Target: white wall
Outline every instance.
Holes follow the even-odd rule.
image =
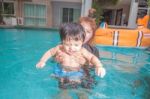
[[[89,10],[92,6],[92,0],[82,0],[82,7],[81,12],[81,16],[88,16],[88,12]]]
[[[137,26],[136,22],[138,10],[138,2],[135,2],[135,0],[132,0],[131,3],[129,16],[128,27],[129,28],[136,28]]]
[[[53,7],[52,12],[52,18],[53,24],[52,22],[53,25],[51,26],[55,27],[59,27],[61,23],[62,19],[62,9],[64,8],[68,8],[81,9],[81,3],[76,3],[62,2],[52,2],[52,9]]]
[[[81,3],[83,1],[81,0],[50,0],[52,1],[65,2],[72,2]]]

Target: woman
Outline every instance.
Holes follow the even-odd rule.
[[[94,41],[93,43],[94,40],[95,32],[97,28],[96,23],[94,19],[89,17],[82,17],[79,19],[79,23],[81,24],[85,31],[86,35],[84,43],[84,47],[89,51],[95,55],[99,58],[99,53],[98,49],[94,46]]]

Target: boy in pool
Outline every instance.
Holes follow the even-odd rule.
[[[57,47],[52,48],[45,53],[41,59],[37,64],[36,67],[38,68],[42,68],[44,67],[46,62],[49,58],[53,56],[57,57],[57,55],[62,54],[63,58],[63,60],[59,61],[58,62],[61,69],[60,71],[56,73],[56,76],[60,77],[62,83],[64,82],[64,78],[66,77],[70,80],[68,81],[78,82],[80,83],[83,76],[83,72],[82,67],[88,62],[92,63],[95,67],[95,71],[98,76],[103,77],[104,77],[105,73],[105,69],[104,69],[102,64],[98,58],[94,55],[88,51],[84,48],[82,47],[85,37],[85,33],[83,28],[80,24],[74,23],[65,23],[67,24],[63,24],[60,29],[60,36],[62,44],[55,46]],[[83,62],[79,62],[80,59],[83,61]],[[77,57],[79,58],[81,58],[77,60],[76,59]],[[84,62],[84,64],[82,63]],[[80,64],[81,63],[83,64]]]
[[[99,58],[99,50],[95,47],[94,40],[95,32],[97,28],[97,26],[95,20],[95,19],[88,17],[80,17],[79,22],[78,20],[79,25],[80,23],[84,29],[85,33],[85,38],[83,43],[83,47],[89,51],[89,52],[93,54],[98,58]],[[90,63],[84,64],[84,62],[85,61],[80,60],[82,59],[77,57],[79,56],[74,57],[76,58],[76,62],[77,61],[82,63],[79,63],[85,65],[83,69],[84,71],[84,78],[82,80],[82,87],[87,88],[89,88],[87,89],[94,87],[92,86],[96,83],[96,79],[94,79],[95,76],[96,75],[90,72],[94,69],[94,66]],[[57,61],[62,61],[63,59],[63,55],[59,54],[55,57],[56,62]],[[64,87],[66,84],[67,89],[68,87],[68,83],[66,83],[65,85],[64,83]]]

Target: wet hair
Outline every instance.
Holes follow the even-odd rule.
[[[59,30],[61,41],[66,40],[74,40],[76,41],[80,40],[84,41],[85,39],[85,32],[83,28],[80,24],[76,23],[65,23],[61,25],[60,28],[60,32]]]
[[[95,20],[95,19],[88,17],[80,17],[79,21],[80,25],[83,21],[84,22],[90,25],[91,28],[93,32],[91,39],[90,38],[89,43],[93,43],[94,35],[95,37],[95,32],[97,28],[97,26]]]

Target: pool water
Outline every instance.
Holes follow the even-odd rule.
[[[41,57],[45,51],[54,46],[60,43],[59,34],[58,36],[58,31],[51,30],[29,29],[0,29],[0,88],[0,99],[150,99],[150,51],[144,49],[134,48],[109,47],[103,46],[96,46],[100,52],[100,59],[104,65],[107,71],[106,77],[102,78],[96,77],[97,84],[91,89],[87,89],[83,88],[63,90],[58,87],[58,81],[50,76],[53,72],[53,68],[56,63],[51,59],[48,61],[46,66],[42,69],[36,69],[35,65]]]

